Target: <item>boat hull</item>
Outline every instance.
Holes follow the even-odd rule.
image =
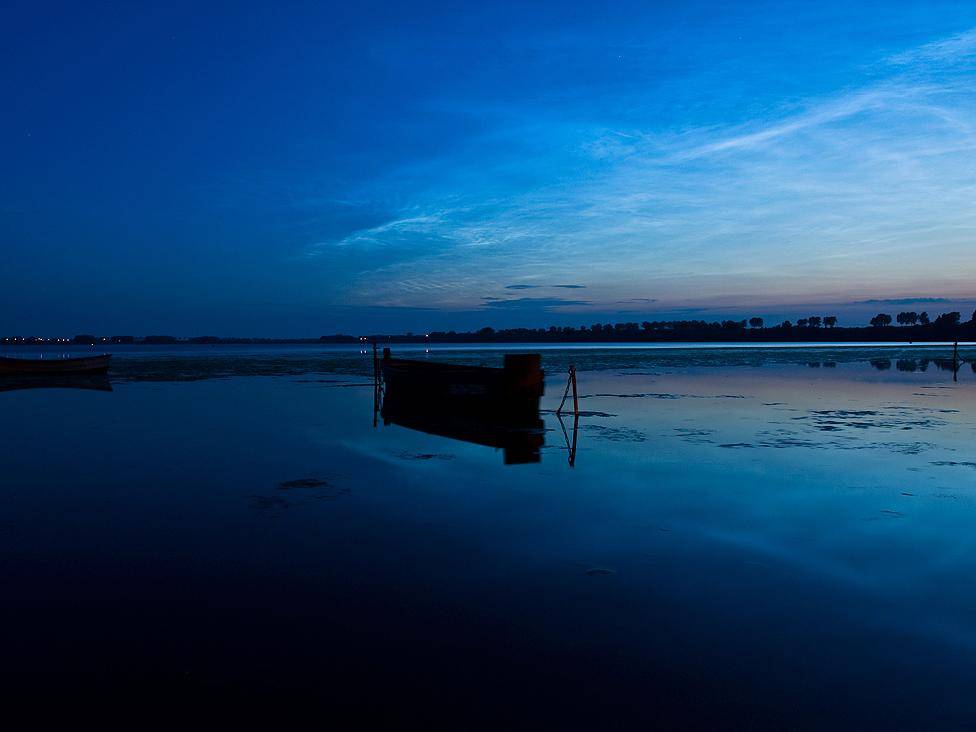
[[[379,367],[383,376],[382,415],[385,424],[396,424],[410,429],[503,450],[505,464],[540,462],[540,450],[544,443],[544,425],[539,416],[539,402],[545,385],[538,354],[506,355],[503,369],[392,358],[388,349],[384,349],[384,355]]]
[[[0,374],[39,375],[103,374],[108,371],[111,357],[110,353],[101,355],[59,359],[60,358],[33,359],[0,357]]]
[[[544,378],[538,354],[522,355],[506,355],[504,368],[494,368],[392,358],[386,348],[381,364],[384,387],[384,403],[395,412],[419,414],[457,413],[473,413],[484,417],[501,416],[508,418],[519,415],[537,415],[544,386]]]

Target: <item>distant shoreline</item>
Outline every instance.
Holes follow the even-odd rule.
[[[467,344],[534,343],[538,344],[693,343],[768,344],[777,343],[867,343],[900,342],[907,344],[976,341],[976,312],[969,321],[962,322],[959,312],[945,313],[930,321],[926,313],[914,313],[899,313],[895,326],[891,315],[881,314],[872,319],[870,326],[837,327],[835,317],[813,317],[766,327],[760,317],[746,320],[714,322],[700,321],[645,321],[575,327],[522,328],[496,329],[489,327],[467,332],[437,331],[422,333],[347,335],[343,334],[325,335],[315,338],[280,338],[150,335],[144,336],[79,334],[72,337],[7,336],[0,339],[2,346],[43,345],[65,346],[124,345],[160,346],[191,345],[376,344]]]
[[[957,342],[961,346],[976,346],[976,331],[969,329],[951,334],[935,333],[909,338],[900,331],[911,329],[887,328],[876,334],[873,329],[846,329],[854,333],[828,332],[817,338],[805,333],[794,338],[768,337],[759,333],[750,333],[750,337],[736,338],[683,337],[574,339],[546,338],[448,338],[440,339],[401,335],[387,335],[363,337],[343,336],[298,339],[278,338],[220,338],[204,341],[191,338],[177,338],[165,341],[145,340],[119,341],[100,338],[93,342],[34,338],[0,339],[0,347],[12,348],[35,347],[174,347],[229,345],[254,346],[297,345],[340,345],[368,347],[374,342],[380,347],[394,345],[432,346],[517,346],[521,344],[541,346],[593,347],[608,346],[629,347],[655,346],[679,348],[683,346],[742,347],[852,347],[869,345],[881,347],[925,346],[950,345]]]

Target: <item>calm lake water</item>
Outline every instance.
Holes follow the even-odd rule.
[[[370,355],[333,347],[118,349],[109,383],[0,391],[0,578],[0,664],[6,689],[113,688],[181,694],[282,694],[339,708],[466,725],[487,721],[777,728],[898,727],[933,729],[971,727],[976,700],[976,369],[968,362],[954,372],[950,347],[862,347],[794,349],[546,349],[545,442],[538,463],[506,465],[500,450],[374,422]],[[569,362],[578,364],[581,401],[574,466],[568,465],[574,420],[555,416]],[[498,349],[459,349],[415,356],[499,365]]]

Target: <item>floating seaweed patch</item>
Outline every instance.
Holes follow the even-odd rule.
[[[630,442],[641,443],[647,441],[647,436],[643,433],[637,430],[628,428],[618,428],[601,425],[588,424],[580,427],[580,429],[595,432],[597,437],[605,440],[617,442]]]
[[[613,418],[618,416],[617,414],[595,411],[582,411],[582,410],[577,413],[579,417]],[[556,410],[539,410],[541,414],[556,414]],[[569,415],[565,411],[564,415]]]
[[[778,449],[796,448],[840,450],[887,450],[894,453],[909,455],[914,455],[936,447],[933,443],[919,441],[903,442],[861,441],[858,437],[850,436],[828,439],[812,439],[801,436],[793,430],[781,429],[777,430],[765,430],[756,434],[759,439],[756,443],[729,443],[719,447],[758,447]]]
[[[712,429],[690,428],[673,428],[678,437],[691,443],[698,444],[706,444],[714,442],[711,438],[717,431]]]
[[[453,460],[455,456],[450,454],[434,453],[413,453],[405,451],[398,454],[399,458],[406,460],[428,461],[433,460],[441,460],[446,461]]]
[[[810,421],[818,431],[836,431],[846,428],[865,430],[870,429],[893,429],[908,430],[916,428],[929,428],[945,425],[944,420],[932,417],[918,417],[919,413],[932,414],[933,410],[917,407],[892,407],[885,412],[874,410],[812,410],[807,414],[791,418],[796,421]]]
[[[932,461],[930,464],[937,466],[942,466],[965,467],[976,468],[976,462],[970,461]]]
[[[331,485],[329,481],[321,478],[302,478],[293,480],[281,482],[278,486],[279,490],[310,489],[315,489],[328,487]]]
[[[642,393],[631,393],[625,394],[603,393],[580,395],[579,399],[594,397],[622,398],[631,399],[642,398],[667,400],[688,399],[747,399],[746,395],[728,394],[710,395],[646,392]]]
[[[312,478],[303,478],[279,483],[278,490],[284,491],[303,491],[303,496],[317,500],[332,500],[351,492],[349,488],[335,485],[331,480]]]
[[[581,399],[593,397],[605,397],[631,399],[640,398],[667,399],[669,400],[676,399],[681,399],[683,395],[667,393],[639,393],[623,394],[600,393],[589,395],[580,395],[579,398]]]

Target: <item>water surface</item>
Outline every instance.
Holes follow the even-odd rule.
[[[234,348],[117,351],[110,389],[16,389],[0,392],[0,545],[2,670],[7,688],[131,687],[179,694],[297,694],[305,700],[440,721],[518,720],[729,725],[744,720],[757,727],[960,726],[976,712],[969,690],[976,681],[976,374],[970,363],[952,364],[950,348],[862,347],[792,349],[546,349],[545,443],[538,463],[505,466],[499,450],[374,422],[371,356],[354,349]],[[575,424],[554,415],[571,361],[579,367],[580,405],[574,466],[568,465]],[[418,356],[498,365],[502,354],[489,349],[461,349]]]

